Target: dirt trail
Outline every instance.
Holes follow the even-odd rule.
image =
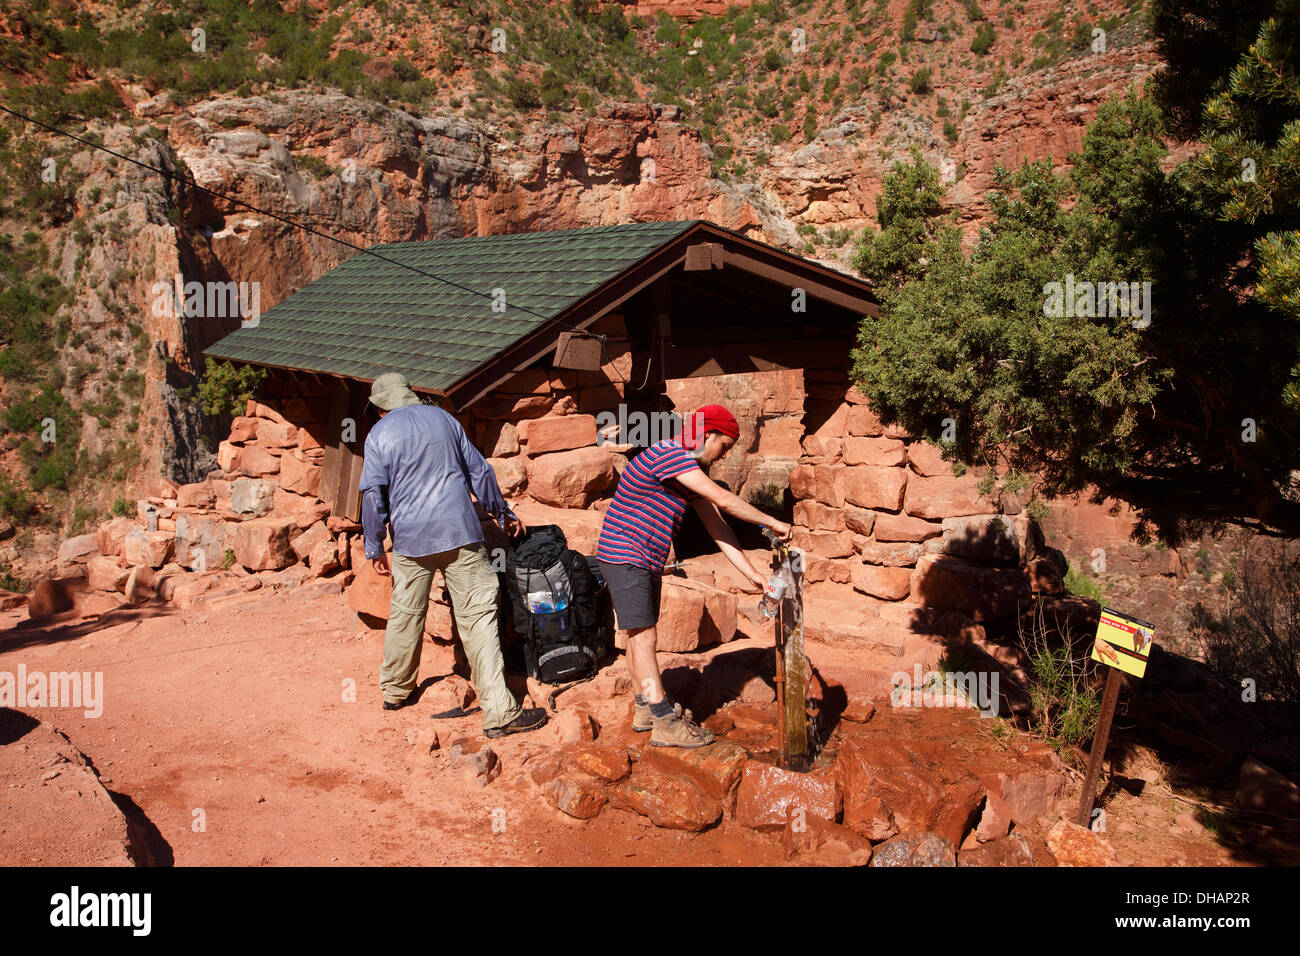
[[[473,789],[427,750],[436,729],[425,704],[394,712],[382,712],[376,678],[382,648],[371,639],[353,638],[344,597],[299,601],[289,594],[204,613],[143,608],[91,630],[65,625],[12,629],[24,612],[8,612],[0,618],[0,670],[103,671],[105,704],[101,718],[87,718],[77,709],[41,709],[39,716],[65,733],[92,760],[109,790],[131,797],[165,842],[161,855],[180,865],[686,864],[769,864],[783,861],[781,847],[729,822],[700,835],[657,829],[635,814],[611,811],[584,825],[545,805],[525,776],[523,759],[552,745],[546,730],[493,742],[505,768],[500,778],[484,789]],[[356,681],[356,702],[343,702],[345,680]],[[455,721],[471,733],[479,732],[478,715]],[[206,830],[196,831],[200,810]]]
[[[551,729],[491,742],[504,767],[500,778],[479,790],[428,749],[439,727],[479,735],[478,715],[451,721],[431,722],[432,699],[393,713],[381,710],[377,679],[382,633],[354,637],[345,598],[253,594],[238,603],[208,610],[180,611],[170,607],[123,609],[82,624],[73,617],[35,627],[22,610],[0,613],[0,671],[103,671],[103,715],[92,719],[76,708],[32,710],[88,757],[106,785],[132,813],[135,832],[149,834],[148,859],[180,865],[575,865],[773,865],[787,862],[778,834],[756,833],[725,817],[720,825],[701,834],[655,828],[645,817],[611,807],[583,823],[551,809],[528,778],[528,760],[558,745]],[[1123,865],[1227,865],[1243,862],[1200,827],[1186,821],[1190,804],[1120,795],[1107,808],[1113,824],[1107,835]],[[1007,745],[992,738],[990,720],[928,710],[909,719],[934,746],[991,753]],[[601,741],[627,739],[627,705],[607,680],[577,687],[560,699],[561,710],[581,702],[602,723]],[[861,652],[813,644],[808,649],[818,667],[844,679],[861,666]],[[710,651],[736,662],[769,653],[761,640],[738,640]],[[2,781],[18,799],[42,800],[41,787],[18,787]],[[666,672],[702,659],[682,654],[664,660]],[[884,714],[877,732],[885,733],[902,715]],[[1070,786],[1066,805],[1077,802],[1078,780]],[[345,701],[347,682],[355,682],[355,701]],[[422,679],[438,675],[426,665]]]

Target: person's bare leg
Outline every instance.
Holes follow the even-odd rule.
[[[664,701],[665,696],[655,650],[656,642],[656,630],[654,626],[628,630],[627,663],[633,683],[634,694],[640,694],[650,705]]]

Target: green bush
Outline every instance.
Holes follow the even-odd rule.
[[[983,23],[978,27],[970,45],[970,50],[978,56],[986,56],[992,48],[996,35],[994,27],[989,23]]]
[[[930,92],[931,88],[931,71],[929,67],[922,67],[915,71],[909,79],[909,86],[913,93],[920,95]]]
[[[198,387],[198,398],[203,412],[212,415],[238,415],[244,412],[248,400],[257,398],[259,387],[266,375],[266,369],[248,365],[238,366],[231,363],[206,358],[204,376]]]

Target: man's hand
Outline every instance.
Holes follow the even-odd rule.
[[[510,537],[522,537],[526,532],[526,526],[524,522],[516,516],[511,515],[505,517],[504,524],[504,529]]]
[[[751,564],[751,572],[748,584],[751,585],[760,592],[765,591],[767,583],[767,578],[760,572],[754,569]],[[750,589],[746,588],[747,592]]]
[[[788,524],[771,518],[767,525],[776,535],[782,542],[789,543],[792,533],[792,527]]]
[[[385,551],[378,556],[371,559],[372,567],[376,573],[382,576],[389,576],[391,572],[388,555]]]

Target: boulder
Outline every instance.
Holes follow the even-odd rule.
[[[905,465],[905,452],[903,442],[897,439],[880,437],[845,437],[843,451],[844,462],[851,466],[858,465],[892,467],[896,468]]]
[[[629,779],[610,791],[610,804],[618,808],[626,809],[648,817],[656,826],[689,831],[698,831],[719,823],[723,810],[721,798],[713,794],[690,773],[670,771],[662,763],[638,762]]]
[[[870,867],[954,867],[958,865],[954,844],[946,838],[931,832],[921,831],[901,834],[875,847]]]
[[[207,481],[181,485],[177,491],[177,508],[208,509],[215,507],[216,499],[215,493],[211,485]]]
[[[1034,770],[1025,770],[1012,773],[1005,772],[980,774],[979,778],[987,791],[990,803],[996,801],[998,808],[994,813],[1005,813],[1011,822],[1019,826],[1031,824],[1042,816],[1055,814],[1059,801],[1064,797],[1066,778],[1063,774]]]
[[[489,422],[485,447],[491,447],[489,458],[503,458],[517,455],[520,450],[519,432],[511,422]]]
[[[954,846],[961,845],[967,832],[976,825],[978,812],[984,800],[985,788],[975,776],[944,766],[902,741],[884,740],[865,741],[848,739],[837,756],[836,768],[843,792],[844,824],[872,841],[886,839],[900,832],[926,830],[943,837]]]
[[[229,523],[215,516],[179,513],[176,518],[175,543],[174,551],[177,563],[192,570],[214,570],[224,566],[228,538],[227,531]]]
[[[325,542],[332,542],[332,536],[323,521],[318,521],[291,542],[291,547],[299,559],[305,560],[317,546]]]
[[[348,607],[355,612],[387,621],[391,607],[392,585],[392,577],[378,574],[368,559],[354,562],[355,576],[348,590]]]
[[[593,416],[586,414],[551,416],[526,420],[518,425],[518,439],[525,444],[530,458],[548,452],[582,448],[596,443],[596,422]]]
[[[569,816],[584,820],[596,816],[607,803],[608,798],[602,786],[584,775],[573,774],[556,776],[541,786],[540,790],[549,804]]]
[[[271,481],[241,478],[234,481],[231,490],[231,509],[238,514],[260,517],[269,513],[273,509],[276,485]]]
[[[979,515],[943,518],[942,553],[979,560],[1024,563],[1032,556],[1031,522],[1027,516]]]
[[[307,560],[310,568],[315,575],[321,575],[326,574],[340,567],[339,550],[333,536],[328,536],[315,546],[309,554]]]
[[[124,539],[127,533],[140,527],[139,523],[135,520],[127,517],[116,517],[101,525],[96,533],[97,543],[97,548],[100,554],[107,556],[120,556],[123,552]]]
[[[610,452],[605,448],[592,446],[569,451],[549,453],[529,459],[527,467],[528,490],[532,497],[546,504],[567,508],[584,508],[599,494],[614,483],[614,469]]]
[[[256,439],[259,420],[253,417],[243,416],[237,416],[232,421],[228,438],[229,442],[233,443],[242,444]]]
[[[841,807],[840,785],[832,772],[800,773],[751,761],[744,766],[737,794],[736,820],[747,827],[762,830],[784,829],[789,819],[804,819],[812,815],[832,823],[838,819]]]
[[[1247,757],[1241,767],[1235,799],[1237,806],[1243,810],[1258,811],[1292,819],[1300,818],[1300,789],[1296,783],[1270,767],[1252,755]]]
[[[875,512],[847,505],[843,510],[845,529],[860,535],[867,536],[871,535],[876,522],[877,516]]]
[[[1035,842],[1019,832],[967,849],[961,850],[958,855],[958,867],[1003,867],[1056,866],[1055,861],[1046,850],[1040,837]]]
[[[288,448],[295,447],[298,443],[298,428],[290,423],[265,420],[259,420],[256,429],[257,442],[268,448]]]
[[[745,748],[731,741],[719,740],[712,744],[698,748],[646,748],[639,756],[639,762],[656,765],[667,772],[686,773],[713,795],[725,801],[740,779],[744,768],[749,760],[749,753]]]
[[[256,478],[276,474],[280,471],[281,464],[280,457],[259,446],[245,446],[240,452],[238,462],[238,469],[243,475]]]
[[[290,453],[280,457],[279,486],[286,491],[314,497],[318,495],[323,471],[323,466],[307,461],[300,461]]]
[[[447,756],[450,768],[458,771],[465,781],[479,787],[485,787],[500,775],[502,767],[497,755],[485,741],[461,737],[453,740],[443,749]]]
[[[942,524],[904,515],[879,514],[874,525],[874,537],[878,542],[921,542],[942,534]]]
[[[800,500],[794,505],[793,518],[795,526],[802,526],[814,531],[827,531],[836,532],[846,530],[845,511],[827,506],[813,500]]]
[[[63,581],[54,579],[45,579],[36,583],[28,595],[28,608],[29,618],[34,620],[72,609],[73,603],[69,589]]]
[[[1068,821],[1062,820],[1055,824],[1047,834],[1046,838],[1048,847],[1058,866],[1110,867],[1119,865],[1117,855],[1113,847],[1096,832]]]
[[[568,752],[573,765],[584,772],[609,783],[615,783],[627,777],[631,771],[629,759],[626,750],[592,743],[580,743],[570,748]]]
[[[110,556],[94,555],[87,563],[87,583],[93,589],[107,591],[121,591],[124,587],[130,569],[121,565],[116,557]]]
[[[665,577],[662,582],[659,617],[656,627],[656,647],[659,652],[682,653],[696,650],[702,646],[702,624],[705,612],[705,598],[699,590],[684,583],[683,579]]]
[[[65,539],[59,546],[57,553],[57,563],[61,565],[75,563],[85,564],[92,555],[99,553],[98,535],[94,532]]]
[[[787,858],[794,858],[797,862],[820,866],[855,867],[868,865],[872,856],[871,843],[847,828],[811,814],[792,815],[787,819],[782,835],[782,844]]]
[[[908,596],[912,580],[912,569],[905,567],[890,567],[854,562],[851,567],[853,588],[859,592],[885,600],[900,600]]]
[[[516,458],[487,458],[487,462],[491,467],[502,495],[508,498],[512,498],[520,494],[525,488],[527,484],[527,472],[523,459]]]
[[[278,570],[294,563],[295,557],[290,541],[291,532],[296,531],[296,522],[291,518],[268,516],[229,524],[229,548],[233,551],[236,563],[251,571],[262,570]]]
[[[884,427],[880,420],[866,403],[859,403],[852,406],[848,409],[846,419],[846,431],[849,436],[863,436],[872,437],[884,435]]]
[[[968,473],[960,477],[947,477],[941,476],[927,477],[915,475],[907,482],[904,510],[911,516],[933,519],[980,514],[989,511],[989,502],[980,496],[977,489],[981,479],[974,474]]]
[[[595,740],[599,733],[600,723],[583,707],[572,707],[558,712],[550,720],[553,736],[561,744],[567,743],[590,742]]]
[[[994,567],[943,554],[926,554],[919,559],[911,577],[911,601],[939,611],[959,611],[980,622],[1015,614],[1020,606],[1028,603],[1030,595],[1027,579],[1018,569]]]
[[[175,540],[175,532],[161,531],[135,530],[126,535],[123,544],[123,555],[127,565],[144,565],[155,569],[160,568],[171,560],[174,554]]]
[[[218,447],[217,458],[218,464],[222,471],[227,473],[239,471],[240,467],[240,461],[242,456],[243,448],[233,444],[229,441],[221,441]]]

